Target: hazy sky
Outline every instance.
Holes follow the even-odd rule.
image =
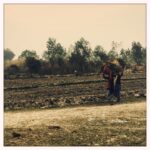
[[[73,44],[82,37],[83,37],[90,42],[92,49],[97,45],[103,46],[105,50],[110,50],[112,41],[122,42],[122,46],[120,47],[127,48],[131,47],[132,41],[139,41],[144,47],[146,44],[146,6],[143,4],[5,4],[4,7],[4,48],[10,48],[18,57],[23,50],[27,49],[32,50],[36,50],[38,55],[42,55],[46,47],[46,43],[49,37],[56,38],[57,42],[60,42],[65,48],[69,48],[70,45]]]

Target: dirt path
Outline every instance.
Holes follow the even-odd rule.
[[[9,111],[4,113],[5,129],[5,145],[9,146],[12,145],[16,146],[20,145],[23,146],[30,146],[28,145],[37,146],[78,146],[85,145],[83,146],[116,145],[146,145],[146,105],[145,101],[138,101],[140,102],[125,103],[112,105],[100,106],[82,106],[70,108],[45,109],[41,110],[17,111]],[[18,138],[13,137],[12,134],[14,131],[22,135]]]
[[[144,111],[145,109],[145,102],[143,102],[137,103],[139,102],[135,103],[118,105],[98,106],[93,106],[85,107],[85,106],[73,108],[52,109],[46,110],[35,110],[23,111],[5,112],[4,116],[5,120],[5,127],[8,128],[24,128],[35,127],[39,127],[42,125],[59,124],[63,122],[65,123],[60,125],[62,126],[69,123],[71,124],[70,120],[75,119],[81,119],[83,118],[88,120],[86,121],[94,119],[99,118],[107,122],[112,121],[113,117],[115,122],[119,113],[119,117],[123,112],[128,112],[128,116],[129,118],[134,116],[139,117],[135,114],[132,113],[138,111],[136,110]],[[129,113],[130,111],[130,115]]]

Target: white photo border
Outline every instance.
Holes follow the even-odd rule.
[[[102,149],[100,150],[106,149],[108,150],[125,149],[123,150],[127,149],[129,150],[134,149],[138,150],[138,149],[142,150],[146,150],[150,149],[150,130],[148,127],[150,127],[150,110],[149,112],[150,104],[149,100],[150,94],[150,66],[148,61],[150,60],[150,39],[149,35],[150,31],[149,26],[150,28],[150,1],[148,0],[1,0],[0,3],[0,31],[1,35],[0,36],[0,49],[1,47],[0,54],[0,61],[1,59],[0,66],[1,71],[0,76],[0,93],[1,91],[0,98],[0,148],[1,150],[6,149],[10,149],[14,150],[19,149],[17,150],[24,149],[43,150],[52,149],[57,150],[61,148],[62,149],[73,149],[75,150],[80,149],[84,150],[82,149]],[[3,12],[4,4],[9,4],[9,3],[13,4],[17,3],[21,4],[41,4],[56,3],[60,4],[65,3],[85,3],[85,4],[89,3],[94,4],[92,3],[111,4],[118,4],[116,3],[122,4],[126,3],[130,4],[142,3],[147,5],[147,28],[146,26],[147,31],[146,35],[147,51],[147,81],[146,85],[147,89],[147,131],[146,130],[147,136],[147,146],[145,147],[8,147],[4,146],[4,128],[3,130],[4,121],[4,78],[3,80],[4,74],[3,60],[4,38],[4,26],[3,22],[4,14]]]

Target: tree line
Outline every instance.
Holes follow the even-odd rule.
[[[145,48],[138,42],[133,41],[131,47],[131,49],[121,49],[119,53],[117,50],[118,46],[117,42],[112,41],[112,48],[107,52],[101,45],[97,45],[93,50],[90,46],[90,43],[82,37],[77,41],[67,50],[59,43],[53,38],[49,38],[47,42],[46,41],[46,46],[47,50],[44,51],[42,58],[41,57],[40,59],[35,50],[23,50],[17,60],[13,60],[13,59],[15,55],[13,51],[9,49],[4,49],[4,67],[5,71],[4,73],[14,74],[23,72],[24,73],[47,75],[50,74],[70,74],[75,72],[82,73],[90,73],[99,72],[102,65],[108,61],[110,61],[116,58],[122,59],[126,64],[127,69],[128,68],[132,67],[132,65],[146,65],[146,48]]]

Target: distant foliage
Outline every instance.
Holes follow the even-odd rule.
[[[129,49],[125,50],[126,49],[121,49],[120,54],[120,59],[121,57],[122,61],[123,59],[126,64],[126,68],[130,68],[131,66],[134,62],[132,58],[131,51]]]
[[[142,48],[142,64],[146,65],[146,48]]]
[[[98,45],[99,46],[96,46],[93,52],[93,54],[95,58],[99,58],[99,60],[103,63],[107,61],[108,61],[109,58],[106,52],[102,46]]]
[[[110,61],[115,60],[113,59],[118,58],[118,53],[114,50],[113,49],[108,52],[108,57]]]
[[[47,42],[47,51],[44,52],[43,57],[44,59],[50,62],[52,66],[57,65],[61,66],[62,63],[64,63],[64,59],[65,59],[66,52],[62,45],[61,44],[56,42],[56,39],[50,38],[49,38]]]
[[[101,45],[97,45],[92,51],[89,41],[88,41],[82,37],[69,47],[68,51],[58,42],[53,38],[49,38],[47,42],[46,41],[46,46],[47,50],[44,51],[42,60],[41,58],[40,60],[36,52],[37,51],[29,50],[24,50],[20,55],[17,60],[12,60],[15,56],[13,52],[9,49],[5,49],[4,52],[4,58],[5,62],[4,65],[5,73],[17,74],[17,73],[21,72],[23,73],[40,74],[44,75],[49,74],[69,74],[73,73],[77,74],[88,73],[99,73],[103,64],[104,64],[108,61],[113,61],[114,59],[118,59],[118,60],[126,69],[131,68],[133,68],[133,66],[137,66],[142,65],[146,68],[146,48],[142,47],[142,45],[138,42],[132,42],[132,46],[131,49],[121,49],[120,51],[121,41],[120,43],[112,41],[112,43],[110,51],[105,50]]]
[[[8,49],[4,49],[4,61],[9,61],[13,59],[15,55],[11,50],[7,48]]]
[[[37,58],[31,57],[27,57],[25,62],[27,67],[28,67],[28,69],[31,74],[34,73],[39,73],[39,72],[41,68],[41,64],[40,60],[35,59]]]
[[[19,73],[20,70],[18,66],[16,65],[12,65],[8,67],[8,70],[9,74],[14,74],[14,75]]]
[[[85,68],[88,68],[88,63],[90,60],[91,53],[91,49],[89,45],[89,42],[87,41],[83,38],[80,39],[80,40],[76,42],[73,48],[73,52],[72,52],[70,57],[69,60],[69,61],[73,67],[73,69],[78,71],[79,72],[85,72],[88,70]]]
[[[140,65],[142,62],[142,45],[138,42],[133,42],[132,44],[131,53],[132,51],[132,56],[136,64]]]
[[[38,58],[38,54],[37,56],[36,51],[32,50],[24,50],[19,57],[20,58],[25,58],[25,59],[29,57]]]

